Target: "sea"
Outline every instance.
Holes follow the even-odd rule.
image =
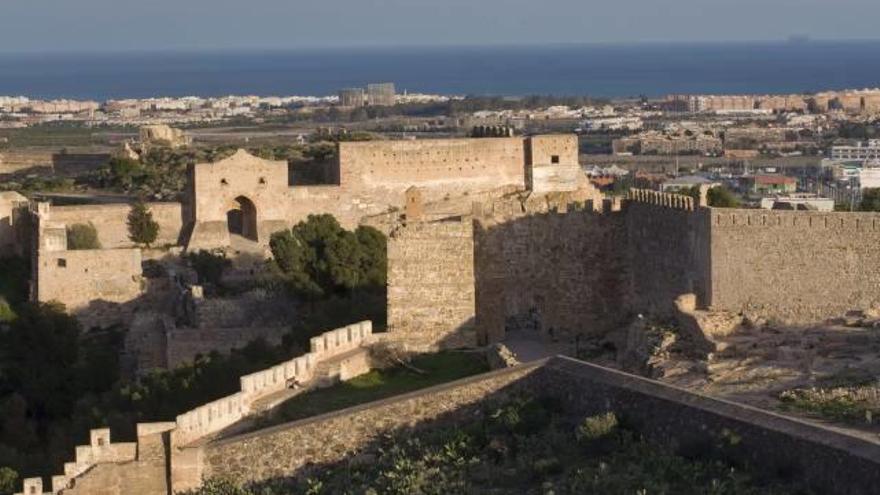
[[[341,88],[362,86],[372,82],[395,82],[399,91],[454,95],[495,95],[499,96],[552,95],[611,97],[659,96],[671,93],[796,93],[880,86],[880,41],[800,41],[783,42],[723,43],[585,44],[579,45],[415,47],[203,52],[176,52],[0,54],[0,95],[19,95],[34,98],[113,99],[126,98],[243,95],[331,95]]]

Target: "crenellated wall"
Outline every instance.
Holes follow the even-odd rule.
[[[497,203],[477,220],[475,232],[477,324],[484,342],[499,342],[511,331],[521,338],[572,341],[580,334],[597,334],[608,330],[621,321],[625,313],[626,276],[627,271],[622,247],[625,243],[624,217],[619,212],[597,213],[589,204],[575,203],[547,212],[516,212],[516,205]]]
[[[698,297],[698,302],[704,305],[708,298],[709,256],[708,249],[710,232],[708,228],[708,210],[704,208],[695,209],[693,198],[682,195],[635,189],[630,191],[626,207],[626,242],[627,264],[632,275],[628,281],[628,306],[635,312],[659,314],[671,314],[673,310],[673,301],[682,294],[695,293]]]
[[[351,355],[367,353],[365,347],[374,341],[371,322],[364,321],[327,332],[311,339],[309,353],[264,370],[240,377],[240,391],[181,414],[173,422],[137,424],[137,442],[111,443],[110,430],[106,428],[90,430],[90,444],[75,447],[75,460],[64,465],[64,474],[52,477],[52,494],[76,495],[166,495],[174,484],[175,492],[198,486],[202,479],[198,447],[188,448],[193,442],[203,441],[259,411],[255,408],[260,402],[293,386],[297,390],[304,390],[312,386],[326,386],[333,381],[316,381],[318,366],[336,364],[331,371],[339,374],[320,378],[346,380],[368,371],[370,364],[367,359],[351,359]],[[43,494],[43,480],[39,478],[24,479],[23,495]]]
[[[216,433],[237,422],[252,412],[251,407],[255,401],[288,388],[294,381],[305,386],[312,378],[315,367],[320,363],[370,343],[372,339],[372,324],[368,320],[328,332],[311,339],[311,352],[265,370],[241,377],[241,387],[239,392],[202,406],[178,416],[176,421],[178,426],[173,435],[175,445],[184,445],[209,435]]]
[[[137,425],[137,442],[111,443],[110,430],[106,428],[90,430],[90,445],[76,446],[75,451],[75,460],[64,464],[64,474],[51,477],[51,490],[46,493],[70,495],[120,495],[131,492],[131,487],[136,487],[138,493],[149,494],[163,494],[167,492],[168,482],[166,468],[167,433],[175,427],[174,423],[143,423]],[[24,480],[21,495],[44,494],[43,478],[29,478]]]
[[[848,311],[880,307],[880,213],[826,213],[728,209],[700,206],[689,196],[634,189],[622,203],[610,202],[600,213],[590,201],[579,201],[562,194],[526,197],[515,195],[475,205],[473,242],[455,216],[451,218],[461,231],[455,236],[441,235],[442,221],[411,222],[396,230],[389,243],[389,313],[392,330],[406,328],[411,339],[441,340],[436,335],[453,335],[454,329],[473,314],[478,343],[498,342],[514,331],[515,335],[573,344],[582,335],[601,334],[625,324],[637,314],[673,316],[675,299],[684,294],[696,294],[698,307],[746,313],[792,323],[812,323],[843,315]],[[463,296],[469,297],[471,279],[474,285],[474,313],[455,313]]]
[[[880,306],[880,213],[830,213],[766,210],[720,209],[712,208],[706,220],[711,223],[711,247],[710,258],[711,284],[707,305],[717,309],[748,312],[786,322],[801,323],[821,320],[833,316],[839,316],[848,311]]]

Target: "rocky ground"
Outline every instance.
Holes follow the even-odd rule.
[[[685,307],[678,319],[666,322],[653,322],[639,318],[626,329],[596,345],[596,355],[587,356],[590,360],[617,367],[701,393],[832,425],[880,441],[880,315],[858,312],[822,325],[803,327],[786,326],[739,315],[700,312]]]

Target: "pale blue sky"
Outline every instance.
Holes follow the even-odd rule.
[[[794,34],[820,39],[877,39],[876,21],[880,16],[880,0],[147,0],[0,0],[0,52],[44,51],[293,48],[364,45],[415,45],[677,41],[715,41],[780,40]]]

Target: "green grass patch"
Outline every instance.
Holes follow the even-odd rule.
[[[331,387],[302,394],[281,405],[273,415],[265,420],[260,427],[296,420],[410,392],[485,372],[489,369],[483,354],[448,351],[432,354],[419,355],[411,360],[412,366],[426,373],[421,374],[401,366],[389,369],[376,370]]]

